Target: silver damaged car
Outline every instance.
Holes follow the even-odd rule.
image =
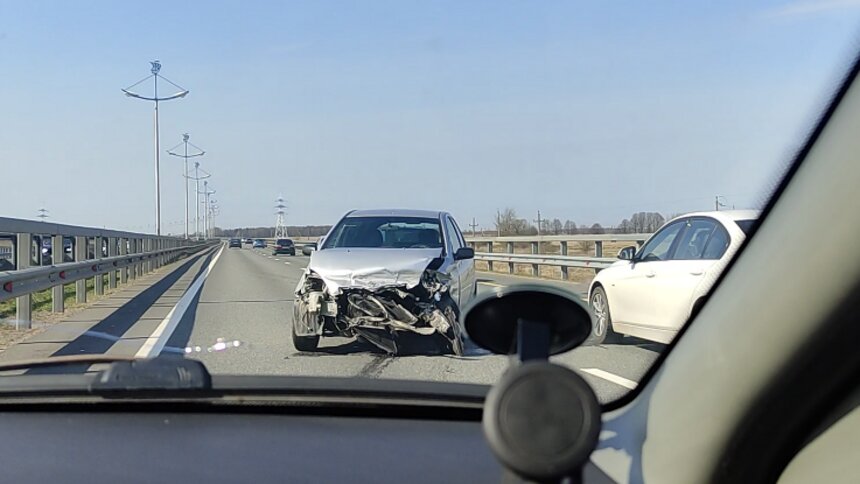
[[[363,210],[349,212],[335,225],[313,253],[296,289],[292,327],[292,340],[297,350],[308,352],[317,350],[321,336],[360,337],[390,354],[398,354],[400,337],[405,332],[436,339],[444,350],[462,356],[465,336],[459,318],[460,309],[475,296],[477,288],[473,249],[467,246],[461,231],[452,216],[445,212],[408,210]]]

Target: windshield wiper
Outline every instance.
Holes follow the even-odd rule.
[[[26,360],[0,364],[0,372],[59,366],[75,366],[106,363],[110,365],[105,370],[98,372],[89,387],[89,391],[96,393],[116,391],[137,391],[150,390],[165,391],[188,390],[212,390],[211,376],[203,364],[196,360],[177,357],[139,358],[101,355],[71,355],[32,360]]]

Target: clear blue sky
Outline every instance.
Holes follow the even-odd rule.
[[[40,207],[49,209],[54,221],[153,231],[153,157],[151,104],[124,97],[119,90],[148,75],[149,60],[161,59],[163,75],[191,90],[187,98],[161,105],[162,149],[175,145],[186,130],[207,153],[202,159],[221,207],[218,226],[273,225],[273,200],[281,193],[288,200],[290,224],[332,223],[347,209],[379,207],[439,208],[452,211],[464,227],[474,217],[487,228],[497,208],[512,207],[531,220],[539,208],[545,217],[611,225],[641,209],[671,213],[712,207],[714,195],[723,195],[738,208],[757,206],[805,135],[857,48],[860,2],[847,0],[750,2],[734,1],[692,6],[692,2],[360,1],[266,2],[56,2],[0,0],[0,163],[3,181],[0,215],[33,219]],[[184,199],[181,160],[162,156],[163,223],[169,232],[182,232]]]

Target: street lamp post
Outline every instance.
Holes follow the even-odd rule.
[[[154,102],[155,169],[156,214],[155,227],[156,235],[161,235],[160,190],[160,150],[159,127],[159,112],[158,110],[159,102],[181,98],[187,95],[189,91],[174,83],[168,79],[159,75],[161,65],[159,60],[151,61],[151,75],[122,90],[127,96],[143,100]],[[146,97],[129,90],[135,86],[149,79],[150,77],[154,79],[154,93],[153,97]],[[181,90],[173,95],[161,98],[158,97],[158,81],[159,77]]]
[[[195,161],[195,175],[192,179],[196,180],[196,186],[195,190],[196,194],[195,225],[195,237],[199,239],[200,231],[199,223],[200,221],[200,196],[203,192],[200,191],[200,180],[204,180],[212,175],[200,169],[200,163]],[[204,174],[201,176],[199,171],[203,171]]]
[[[219,207],[216,199],[210,199],[209,212],[209,225],[208,238],[212,238],[214,233],[214,217],[219,214]]]
[[[208,180],[204,180],[204,189],[203,193],[204,197],[204,238],[208,239],[209,229],[209,196],[217,191],[208,189]]]
[[[189,239],[189,199],[188,184],[189,180],[188,163],[188,159],[204,155],[206,151],[204,151],[189,141],[190,137],[186,132],[183,136],[183,142],[168,150],[168,154],[175,156],[184,158],[184,173],[185,195],[185,238]],[[174,151],[180,144],[184,144],[184,154],[175,153]],[[189,155],[188,152],[188,146],[189,144],[200,152]],[[195,165],[199,168],[199,162]]]

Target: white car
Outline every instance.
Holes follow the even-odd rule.
[[[622,249],[617,256],[621,260],[597,274],[589,288],[589,302],[594,314],[594,324],[590,340],[592,344],[617,341],[623,334],[663,343],[669,343],[701,302],[723,269],[739,247],[758,217],[759,212],[750,210],[691,213],[672,219],[651,236],[638,251],[633,246]]]

